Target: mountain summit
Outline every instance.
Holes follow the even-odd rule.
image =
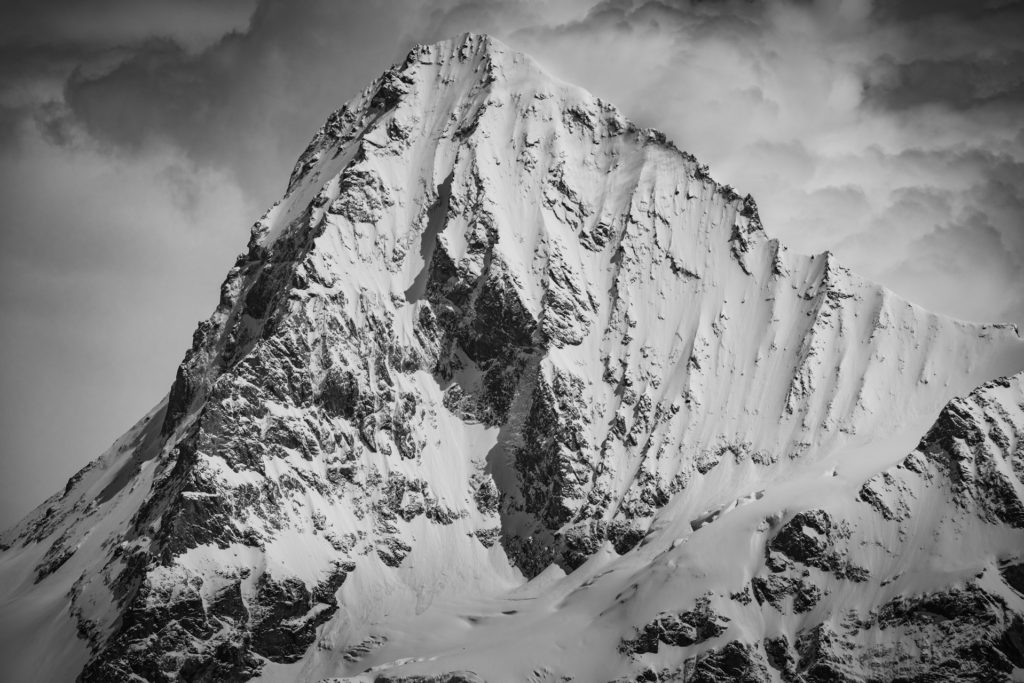
[[[655,131],[636,127],[610,104],[549,76],[533,60],[486,36],[471,34],[415,50],[327,120],[298,160],[284,197],[255,224],[247,249],[227,275],[215,313],[199,326],[166,400],[0,540],[0,638],[6,670],[17,681],[478,681],[776,681],[1011,680],[1024,671],[1024,376],[999,377],[1024,368],[1024,343],[1011,326],[969,324],[930,313],[851,273],[830,255],[797,256],[766,235],[753,200],[713,181],[707,168]]]

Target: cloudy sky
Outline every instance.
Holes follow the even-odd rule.
[[[615,103],[641,125],[656,127],[711,167],[713,177],[756,196],[768,231],[801,252],[834,251],[853,268],[927,307],[969,320],[1024,322],[1024,3],[1013,0],[787,1],[450,0],[446,2],[307,0],[8,0],[0,6],[0,502],[0,528],[11,524],[101,451],[166,393],[196,323],[214,308],[221,278],[245,243],[250,223],[281,195],[294,160],[323,119],[413,46],[470,30],[491,33],[540,60],[550,71]]]

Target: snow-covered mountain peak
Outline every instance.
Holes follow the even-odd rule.
[[[833,672],[838,650],[866,646],[856,627],[828,615],[855,612],[872,639],[893,624],[920,636],[908,606],[916,591],[937,591],[964,608],[965,631],[986,618],[997,641],[1020,606],[995,575],[1014,562],[1017,526],[944,497],[945,478],[1020,499],[1019,410],[950,406],[952,442],[934,439],[929,464],[952,452],[960,464],[931,470],[907,457],[950,398],[1024,366],[1024,343],[1011,327],[964,323],[927,312],[847,270],[831,254],[797,255],[767,237],[753,200],[713,181],[699,162],[590,94],[548,76],[534,61],[485,36],[468,35],[415,50],[327,120],[298,160],[284,197],[254,225],[248,249],[228,273],[214,315],[199,325],[166,401],[2,539],[0,606],[39,629],[2,633],[15,677],[84,680],[305,680],[369,670],[367,677],[473,669],[487,680],[659,676],[717,666],[704,680],[735,680],[722,667],[742,667],[750,680],[788,680],[817,666]],[[948,526],[983,530],[965,562],[940,543],[934,551],[957,566],[956,581],[986,566],[990,579],[953,588],[909,542]],[[980,592],[999,596],[1006,609],[997,615],[970,602]],[[910,531],[889,523],[919,507],[921,518]],[[963,640],[972,663],[987,651],[973,635]],[[886,658],[867,647],[857,671]],[[982,421],[984,450],[964,451],[958,439],[974,445]],[[58,661],[40,653],[65,647]],[[1005,665],[978,663],[987,674]]]
[[[327,164],[323,161],[348,141],[358,138],[371,148],[388,148],[397,154],[414,139],[453,140],[472,146],[489,138],[500,153],[502,144],[526,151],[529,164],[539,152],[550,151],[561,157],[565,150],[549,150],[550,137],[564,130],[571,134],[584,128],[596,145],[603,138],[621,138],[640,147],[652,144],[683,158],[688,173],[706,178],[707,167],[699,167],[694,158],[677,150],[659,131],[638,128],[612,106],[580,88],[555,79],[530,57],[515,51],[490,36],[467,33],[460,38],[414,48],[402,63],[395,65],[353,100],[331,115],[298,162],[290,182],[290,189],[311,173],[318,177],[345,164]],[[745,213],[755,215],[757,209],[748,198]]]

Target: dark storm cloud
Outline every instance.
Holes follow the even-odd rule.
[[[1024,52],[1015,51],[998,57],[969,62],[953,60],[923,60],[897,65],[892,63],[884,65],[876,81],[869,84],[868,96],[886,106],[900,109],[922,105],[941,104],[960,109],[970,109],[987,106],[1020,105],[1024,99]]]
[[[0,420],[8,462],[0,479],[19,485],[0,492],[2,525],[97,453],[165,391],[196,319],[208,314],[224,271],[245,241],[245,228],[281,192],[294,160],[323,119],[417,43],[439,40],[467,30],[491,33],[538,58],[553,73],[615,103],[640,124],[656,126],[711,167],[714,177],[755,195],[769,231],[799,251],[833,250],[856,270],[931,308],[966,318],[1024,320],[1024,99],[1022,95],[1024,2],[824,0],[820,1],[467,0],[366,2],[345,0],[97,0],[5,3],[0,10],[0,201],[6,211],[0,242],[3,413]]]
[[[412,7],[398,3],[306,2],[298,12],[292,2],[263,2],[258,6],[245,33],[230,33],[200,53],[191,53],[170,39],[152,40],[106,74],[94,75],[77,72],[68,80],[64,97],[76,117],[97,139],[135,149],[155,141],[175,145],[199,162],[229,167],[248,191],[267,202],[280,190],[291,162],[328,112],[354,94],[416,42],[395,33]]]
[[[92,0],[87,3],[76,0],[8,0],[4,5],[0,27],[0,44],[28,47],[49,46],[59,49],[74,46],[82,50],[103,49],[112,45],[133,43],[144,38],[157,35],[170,37],[182,44],[192,47],[202,46],[220,38],[226,32],[244,27],[256,0]]]
[[[971,2],[947,1],[878,3],[874,11],[878,24],[892,26],[901,32],[903,40],[873,65],[867,92],[869,98],[884,106],[902,108],[923,105],[944,105],[961,109],[975,109],[988,106],[1019,105],[1024,101],[1024,52],[1022,48],[1021,29],[1024,24],[1024,2]]]
[[[976,25],[980,23],[985,28],[990,29],[995,22],[1001,23],[1019,16],[1024,8],[1024,3],[1019,0],[973,0],[969,2],[962,0],[901,0],[897,2],[877,2],[871,8],[872,17],[882,26],[894,21],[919,23],[939,19],[964,24]],[[1008,33],[1013,31],[1013,25],[1003,25],[1004,30]]]
[[[8,106],[61,98],[61,91],[71,73],[101,73],[138,52],[144,53],[162,41],[172,41],[186,50],[200,50],[229,32],[245,28],[256,0],[217,0],[210,2],[194,0],[101,0],[85,3],[74,0],[9,0],[0,7],[0,103]]]
[[[243,206],[236,186],[215,169],[197,167],[182,150],[158,145],[132,151],[92,138],[63,96],[70,79],[96,76],[170,41],[183,52],[199,52],[231,31],[246,28],[254,2],[53,1],[41,2],[8,2],[0,5],[0,284],[0,435],[0,526],[6,526],[58,487],[61,481],[95,456],[162,394],[195,320],[211,305],[211,289],[242,235],[221,226],[242,226],[250,208]],[[203,188],[183,198],[172,181],[175,170]]]

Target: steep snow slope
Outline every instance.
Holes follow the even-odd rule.
[[[414,658],[402,671],[475,669],[491,681],[567,675],[603,681],[647,667],[673,669],[699,651],[732,642],[757,667],[766,650],[829,666],[826,654],[806,655],[808,638],[871,649],[886,641],[823,628],[838,609],[874,609],[912,590],[949,590],[962,578],[955,548],[931,539],[909,556],[877,519],[922,497],[930,502],[919,528],[936,533],[949,505],[929,492],[954,471],[944,468],[927,483],[870,484],[854,504],[864,482],[903,458],[949,398],[1024,365],[1024,346],[1013,328],[962,323],[929,313],[842,268],[830,255],[795,256],[765,235],[753,201],[711,181],[706,169],[654,131],[636,129],[611,105],[546,75],[533,61],[482,35],[418,48],[330,119],[298,161],[284,198],[254,225],[249,247],[228,274],[214,315],[199,326],[166,402],[5,537],[1,565],[6,656],[24,680],[89,680],[315,680]],[[1021,546],[1012,522],[993,516],[974,551],[992,554]],[[1011,492],[1019,498],[1019,455],[1000,444]],[[902,579],[886,583],[885,552],[910,558]],[[880,549],[860,563],[851,543],[872,544]],[[70,647],[67,654],[35,671],[44,653]],[[997,479],[980,477],[975,489],[987,492]],[[30,618],[32,637],[13,638]],[[67,646],[73,627],[86,641]]]
[[[686,522],[694,507],[678,496],[661,511],[643,544],[621,558],[606,548],[569,577],[534,582],[497,600],[446,604],[418,617],[391,625],[390,640],[358,663],[371,671],[350,680],[400,680],[405,676],[469,669],[485,680],[610,680],[614,679],[707,681],[1020,680],[1024,659],[1024,374],[992,382],[947,406],[919,444],[906,456],[899,439],[835,454],[785,482],[767,487],[693,532]],[[750,474],[731,464],[721,475],[740,480]]]

